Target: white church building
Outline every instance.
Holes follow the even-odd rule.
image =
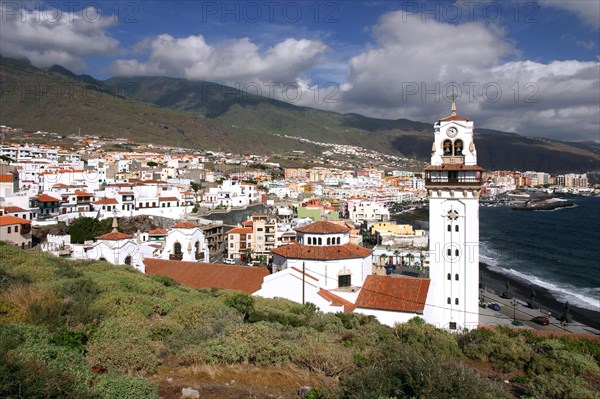
[[[266,276],[260,289],[253,295],[271,298],[284,298],[300,303],[312,303],[325,312],[352,312],[375,316],[382,323],[392,326],[396,323],[405,322],[416,316],[422,316],[429,284],[429,279],[400,276],[377,276],[372,274],[373,261],[371,249],[358,246],[349,242],[349,228],[343,225],[327,221],[318,221],[307,226],[296,229],[298,242],[273,248],[273,274]]]
[[[454,101],[450,115],[440,119],[434,125],[434,142],[432,147],[431,164],[425,171],[425,185],[428,193],[429,203],[430,249],[429,247],[431,285],[427,299],[424,315],[426,321],[440,328],[451,330],[473,329],[479,326],[479,197],[482,182],[482,169],[477,164],[477,155],[474,139],[474,123],[466,117],[457,115]]]

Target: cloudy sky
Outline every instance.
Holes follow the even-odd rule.
[[[306,106],[392,119],[402,118],[430,122],[449,113],[449,95],[458,95],[459,112],[475,120],[477,126],[569,141],[600,140],[600,2],[595,0],[569,1],[540,0],[520,1],[493,1],[489,0],[345,2],[325,1],[298,2],[268,1],[231,2],[219,1],[22,2],[1,0],[0,5],[0,55],[26,57],[37,66],[62,65],[78,73],[87,73],[101,79],[116,76],[162,75],[224,83],[248,91]]]

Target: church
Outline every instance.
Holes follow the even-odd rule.
[[[474,124],[466,117],[457,115],[456,106],[452,101],[451,114],[438,120],[434,125],[434,140],[431,153],[431,163],[425,170],[425,185],[428,192],[430,215],[429,244],[430,278],[419,278],[396,275],[378,277],[372,273],[372,250],[349,243],[348,227],[324,220],[296,229],[298,242],[273,249],[273,274],[265,277],[261,288],[254,295],[272,298],[284,298],[300,303],[311,302],[325,312],[352,312],[375,316],[381,323],[392,326],[418,316],[439,328],[457,331],[477,328],[479,323],[479,197],[482,182],[482,169],[477,164],[477,156],[474,138]]]
[[[431,164],[425,169],[425,184],[429,200],[429,226],[430,242],[429,251],[431,284],[424,313],[425,320],[438,327],[450,330],[460,330],[477,328],[479,320],[479,196],[482,184],[482,169],[477,164],[477,153],[474,140],[474,123],[466,117],[458,115],[453,101],[450,115],[440,119],[434,125],[434,141],[431,151]]]

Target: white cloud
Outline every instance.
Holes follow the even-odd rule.
[[[8,7],[19,3],[3,3],[0,8],[0,31],[1,35],[0,46],[0,55],[15,57],[26,57],[36,66],[49,66],[56,63],[77,71],[82,71],[85,67],[83,57],[92,55],[115,54],[119,51],[118,46],[118,41],[108,35],[106,30],[115,23],[113,19],[102,17],[94,7],[88,7],[78,12],[69,13],[58,12],[47,9],[21,9]]]
[[[425,121],[431,121],[450,112],[447,97],[453,90],[463,95],[458,102],[459,112],[476,120],[478,126],[502,130],[516,131],[522,134],[570,140],[597,138],[599,128],[598,117],[600,110],[598,95],[600,91],[600,62],[556,61],[545,64],[528,60],[506,62],[505,58],[518,54],[503,36],[503,32],[493,27],[478,23],[468,23],[456,25],[433,21],[422,21],[418,16],[401,12],[393,12],[383,16],[374,28],[376,43],[350,60],[338,110],[344,112],[359,112],[372,116],[395,119],[402,118]]]
[[[285,39],[262,52],[259,47],[248,38],[230,40],[215,46],[208,44],[202,35],[177,38],[164,33],[145,44],[149,49],[148,61],[144,62],[133,60],[118,60],[112,63],[110,69],[114,75],[122,76],[143,75],[167,75],[197,80],[218,81],[230,84],[253,82],[279,82],[285,84],[297,81],[300,74],[320,63],[327,46],[318,40],[296,39]]]
[[[600,2],[596,0],[570,0],[566,1],[550,0],[538,0],[538,4],[563,10],[570,12],[574,14],[585,23],[596,29],[600,29]]]

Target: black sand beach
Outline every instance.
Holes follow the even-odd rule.
[[[529,300],[529,283],[522,280],[512,278],[504,274],[491,270],[488,265],[484,263],[480,263],[480,275],[486,288],[494,290],[499,294],[506,291],[506,280],[510,282],[512,294],[516,299],[526,302]],[[564,303],[560,302],[554,298],[548,290],[542,287],[533,285],[536,296],[535,301],[541,309],[550,311],[553,317],[558,317],[564,312]],[[596,329],[600,329],[600,312],[595,312],[588,309],[578,307],[571,304],[570,308],[570,312],[573,317],[573,320]]]

